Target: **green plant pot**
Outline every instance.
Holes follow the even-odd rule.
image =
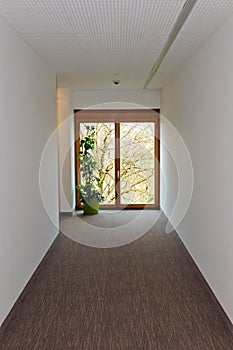
[[[98,214],[99,208],[99,200],[97,199],[90,199],[89,201],[84,203],[83,206],[83,208],[84,214],[91,215]]]

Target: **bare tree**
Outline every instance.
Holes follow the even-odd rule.
[[[153,123],[121,123],[120,126],[120,176],[120,190],[121,200],[123,204],[130,203],[149,203],[153,202],[154,196],[154,136]],[[114,123],[95,123],[96,133],[96,146],[93,153],[97,166],[97,172],[96,176],[100,179],[98,183],[105,198],[104,203],[113,203],[115,200],[115,127]]]

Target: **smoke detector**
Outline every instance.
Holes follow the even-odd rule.
[[[115,85],[119,85],[120,81],[119,79],[113,79],[113,84]]]

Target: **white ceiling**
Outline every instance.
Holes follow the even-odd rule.
[[[185,3],[185,0],[0,0],[0,12],[21,35],[52,67],[58,75],[59,86],[69,86],[79,89],[141,89],[156,59],[159,55],[176,20]],[[198,50],[203,43],[223,22],[233,11],[233,0],[198,0],[191,14],[164,60],[158,72],[149,85],[150,89],[161,88],[169,77],[175,70]],[[119,74],[120,83],[118,87],[113,86],[112,81],[115,74]]]

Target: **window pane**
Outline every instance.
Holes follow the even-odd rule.
[[[80,123],[80,135],[81,139],[86,136],[87,132],[86,130],[86,126],[95,126],[96,138],[95,137],[96,146],[93,152],[93,156],[96,163],[96,175],[100,180],[100,191],[104,197],[104,201],[101,202],[101,204],[115,204],[115,123]]]
[[[155,166],[154,147],[155,124],[152,122],[143,122],[133,123],[129,122],[120,124],[120,192],[121,204],[155,204],[155,194],[154,171]]]

